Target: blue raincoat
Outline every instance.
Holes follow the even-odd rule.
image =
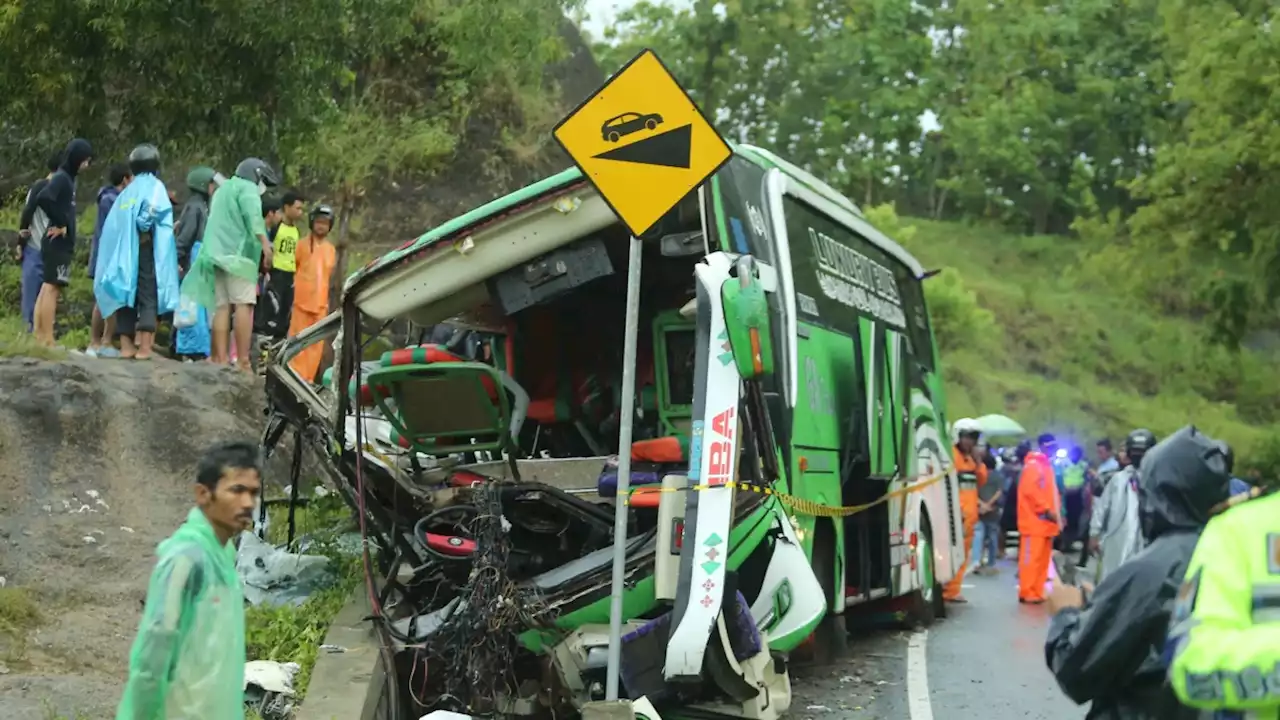
[[[103,316],[108,317],[123,307],[135,307],[137,291],[138,273],[139,232],[149,232],[152,236],[151,246],[155,255],[159,315],[175,312],[179,302],[179,286],[177,254],[173,228],[173,209],[164,184],[151,173],[137,175],[119,196],[104,223],[98,249],[94,283],[95,298]]]
[[[196,322],[193,326],[177,328],[176,343],[176,352],[181,355],[200,356],[209,356],[211,351],[210,345],[211,339],[209,316],[208,311],[202,306],[197,305]],[[199,255],[202,246],[202,242],[196,242],[192,247],[190,255],[190,262],[194,263]]]

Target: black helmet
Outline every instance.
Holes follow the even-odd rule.
[[[144,143],[135,147],[128,156],[128,163],[131,172],[136,175],[142,173],[158,173],[160,168],[160,154],[157,147],[148,143]]]
[[[1143,455],[1158,443],[1154,433],[1146,429],[1135,429],[1126,437],[1124,447],[1130,461],[1135,467],[1139,466]]]
[[[279,185],[279,178],[268,164],[257,158],[246,158],[240,162],[235,171],[235,176],[257,184],[263,189]]]
[[[309,215],[310,222],[314,222],[318,218],[327,218],[332,223],[335,216],[333,209],[330,205],[321,203],[314,206]]]

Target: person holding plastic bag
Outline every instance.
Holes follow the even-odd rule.
[[[231,539],[253,525],[254,508],[261,490],[261,455],[257,444],[234,441],[209,448],[199,462],[194,490],[196,505],[189,513],[186,522],[157,548],[158,560],[151,576],[143,616],[129,657],[129,674],[115,720],[244,720],[244,667],[246,660],[243,590],[235,566],[236,549]]]
[[[173,230],[173,210],[166,187],[157,176],[160,166],[160,154],[153,144],[141,144],[130,153],[129,164],[135,178],[120,194],[103,227],[94,282],[94,294],[103,317],[116,316],[115,334],[120,340],[121,358],[145,360],[152,358],[154,339],[160,316],[175,311],[179,300],[179,287],[177,253]]]
[[[181,292],[214,314],[212,351],[214,362],[227,365],[233,335],[240,354],[237,364],[243,372],[253,372],[248,349],[252,347],[253,314],[257,299],[257,282],[262,265],[270,266],[273,250],[268,237],[262,210],[262,196],[268,188],[280,184],[275,171],[259,158],[246,158],[237,167],[235,176],[226,180],[211,200],[201,256],[192,265],[182,283]]]
[[[174,346],[175,355],[186,361],[207,360],[211,355],[211,324],[207,310],[188,298],[183,297],[174,316],[175,337]],[[202,246],[202,242],[196,241],[189,251],[190,262],[194,262],[198,256]]]

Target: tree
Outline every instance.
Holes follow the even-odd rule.
[[[764,145],[813,170],[865,203],[873,203],[890,193],[914,155],[919,154],[922,141],[918,118],[926,106],[921,86],[931,56],[927,10],[909,0],[736,0],[720,3],[698,0],[689,7],[642,1],[621,14],[596,51],[607,71],[615,69],[646,46],[653,48],[723,133],[732,139]]]
[[[940,120],[955,161],[943,184],[957,195],[971,213],[1000,218],[1033,232],[1066,231],[1087,188],[1104,213],[1116,206],[1133,211],[1124,185],[1149,167],[1151,150],[1160,133],[1158,118],[1167,107],[1167,77],[1158,41],[1152,0],[1094,0],[1048,5],[1032,0],[959,0],[940,9],[937,18],[944,31],[932,85],[941,90]]]
[[[1259,1],[1232,2],[1227,0],[1162,0],[1160,6],[1168,56],[1174,68],[1174,99],[1183,113],[1172,140],[1156,151],[1155,172],[1138,185],[1139,193],[1151,203],[1139,211],[1132,224],[1136,240],[1149,252],[1183,252],[1206,258],[1223,273],[1209,281],[1205,289],[1215,309],[1218,338],[1230,345],[1238,344],[1251,319],[1272,308],[1280,292],[1280,205],[1275,200],[1280,168],[1280,109],[1274,101],[1280,82],[1280,39],[1275,35],[1273,5]]]

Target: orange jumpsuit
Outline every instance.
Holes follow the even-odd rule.
[[[947,600],[954,600],[961,595],[962,582],[971,561],[972,544],[979,515],[978,487],[987,481],[987,467],[968,455],[962,454],[958,447],[953,446],[953,458],[959,482],[959,499],[962,518],[965,554],[964,564],[957,570],[954,577],[944,588],[943,597]]]
[[[330,280],[336,261],[336,249],[327,239],[310,234],[298,243],[296,250],[297,267],[294,279],[294,301],[288,334],[293,337],[323,319],[328,313]],[[304,349],[290,361],[290,367],[301,377],[314,383],[324,352],[324,342],[317,342]]]
[[[1061,500],[1049,458],[1042,453],[1033,451],[1027,455],[1024,467],[1019,479],[1017,494],[1018,529],[1020,538],[1019,559],[1019,599],[1025,602],[1041,602],[1045,599],[1044,590],[1052,560],[1053,539],[1060,533]]]

